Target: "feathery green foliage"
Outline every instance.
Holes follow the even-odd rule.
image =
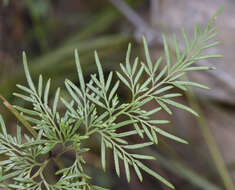
[[[110,72],[106,80],[97,52],[93,53],[98,70],[98,75],[92,74],[88,83],[85,82],[77,51],[75,51],[75,60],[79,82],[79,87],[66,78],[65,85],[72,100],[67,100],[61,97],[59,87],[56,92],[51,106],[49,100],[51,80],[47,80],[44,86],[43,77],[39,76],[38,84],[35,85],[30,75],[25,53],[23,53],[23,62],[28,86],[16,85],[23,93],[14,93],[14,95],[31,103],[34,108],[28,109],[18,106],[14,106],[25,120],[30,123],[32,128],[37,132],[37,136],[30,137],[24,133],[22,140],[21,125],[17,125],[17,138],[9,135],[1,116],[0,123],[2,131],[0,135],[0,153],[8,158],[0,162],[0,186],[10,189],[16,189],[39,190],[44,189],[51,190],[62,189],[92,190],[90,189],[104,190],[106,189],[90,184],[91,177],[85,173],[86,162],[83,157],[84,153],[89,152],[89,147],[84,147],[84,142],[89,140],[91,136],[96,134],[100,137],[101,157],[102,168],[106,171],[106,155],[108,150],[112,151],[117,175],[121,176],[119,164],[123,161],[127,182],[131,181],[130,172],[132,167],[141,182],[143,180],[142,171],[147,173],[174,190],[174,186],[150,168],[145,165],[144,160],[155,160],[154,156],[138,154],[138,150],[158,143],[158,139],[161,135],[181,143],[188,144],[186,141],[163,130],[159,126],[169,123],[169,120],[151,119],[149,117],[163,110],[172,115],[171,106],[187,111],[198,117],[198,115],[194,110],[172,99],[183,95],[183,93],[174,93],[171,89],[178,88],[185,92],[189,86],[208,89],[208,87],[195,82],[183,81],[179,79],[189,71],[202,70],[208,70],[213,68],[206,66],[197,66],[193,63],[204,59],[221,57],[221,55],[204,55],[203,50],[219,44],[213,40],[216,35],[216,29],[213,25],[215,18],[214,16],[204,30],[197,24],[194,28],[194,38],[192,43],[183,29],[182,33],[185,43],[185,49],[181,52],[175,34],[173,37],[176,62],[171,56],[168,43],[165,35],[162,35],[165,54],[165,60],[161,56],[156,62],[152,62],[146,41],[143,36],[143,41],[146,60],[146,65],[137,56],[131,65],[131,45],[129,44],[126,56],[125,64],[120,64],[121,72]],[[43,172],[45,168],[51,161],[55,162],[59,168],[56,174],[60,177],[55,184],[48,183]],[[131,101],[127,103],[120,103],[118,89],[121,82],[131,91]],[[75,151],[76,158],[71,166],[65,167],[59,158],[63,153],[71,150]],[[151,101],[156,101],[159,107],[147,111],[143,106]],[[128,137],[135,135],[142,139],[142,143],[134,144],[129,142]],[[57,108],[60,101],[65,105],[65,114],[59,113]],[[54,148],[58,144],[62,145],[62,151],[56,154],[51,154]],[[47,155],[43,162],[38,162],[38,156]],[[112,85],[113,77],[116,73],[119,79]],[[140,76],[147,75],[146,81],[140,82]],[[121,127],[125,131],[120,133]],[[125,120],[119,121],[124,116]],[[143,141],[146,136],[148,141]],[[36,168],[36,172],[32,172]]]

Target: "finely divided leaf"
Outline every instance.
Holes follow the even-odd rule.
[[[60,88],[58,88],[56,92],[54,101],[53,106],[53,113],[55,116],[56,113],[58,102],[60,94]]]
[[[23,62],[25,74],[26,75],[27,81],[31,89],[35,92],[36,92],[34,85],[29,72],[27,60],[25,52],[23,52]]]
[[[167,99],[162,99],[162,101],[164,101],[166,103],[176,107],[187,111],[198,117],[200,116],[195,112],[195,111],[188,107],[184,105],[174,101]]]
[[[2,117],[2,115],[0,115],[0,122],[2,131],[5,137],[7,137],[7,132],[6,127],[4,121]]]
[[[145,54],[146,59],[148,67],[148,69],[151,73],[153,70],[153,66],[149,52],[149,51],[148,47],[147,42],[144,36],[142,37],[143,41]]]
[[[114,156],[115,169],[118,176],[119,178],[120,176],[120,172],[119,163],[117,150],[114,148],[113,152]]]
[[[106,150],[104,137],[102,137],[101,144],[101,157],[102,167],[105,172],[106,169]]]
[[[143,170],[147,173],[151,175],[162,182],[163,183],[169,187],[173,189],[175,189],[175,187],[161,176],[154,171],[148,168],[148,167],[141,163],[142,162],[137,161],[136,164]]]
[[[127,181],[130,182],[130,171],[128,162],[128,158],[124,155],[124,164],[126,175]]]
[[[170,68],[170,55],[168,46],[166,38],[167,37],[163,34],[162,36],[163,42],[164,47],[165,55],[167,66],[168,72]]]
[[[77,68],[77,69],[79,80],[81,87],[82,91],[85,92],[85,86],[84,77],[83,76],[81,67],[78,53],[77,49],[74,51],[75,55],[75,61]]]
[[[99,79],[101,83],[103,88],[105,87],[105,84],[103,71],[99,58],[97,53],[96,50],[94,54],[95,56],[95,60],[98,70],[99,75]]]
[[[48,103],[49,92],[51,79],[50,78],[47,82],[44,93],[44,104],[47,105]]]

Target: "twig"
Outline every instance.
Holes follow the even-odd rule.
[[[3,102],[3,103],[7,109],[9,109],[12,114],[15,115],[15,116],[23,125],[32,135],[35,139],[37,137],[37,133],[32,127],[29,123],[30,122],[26,121],[14,107],[1,95],[0,94],[0,98]]]

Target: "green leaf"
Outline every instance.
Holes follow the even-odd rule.
[[[58,142],[50,142],[48,143],[46,142],[44,147],[43,148],[40,153],[42,154],[46,154],[54,148],[57,143]]]
[[[104,98],[104,96],[102,92],[97,88],[90,84],[87,84],[87,87],[93,92],[97,95],[102,98]]]
[[[112,80],[113,72],[110,72],[107,80],[105,88],[106,92],[107,92],[110,86]]]
[[[159,99],[155,99],[160,106],[170,115],[172,115],[172,111],[168,108],[166,104]]]
[[[30,102],[34,102],[34,100],[30,97],[17,93],[13,93],[13,95],[23,99],[24,100]]]
[[[2,160],[4,161],[0,161],[0,166],[4,166],[5,165],[13,163],[12,162],[12,160]]]
[[[94,190],[109,190],[109,189],[97,186],[93,185],[92,184],[92,188],[94,188]],[[68,190],[69,190],[69,189],[68,188]]]
[[[17,170],[15,171],[10,173],[6,175],[0,177],[0,182],[2,182],[6,180],[14,177],[19,175],[22,171]]]
[[[30,94],[33,94],[33,91],[30,89],[24,86],[17,84],[16,86],[20,89]]]
[[[184,39],[187,51],[189,51],[190,47],[190,43],[186,33],[185,32],[184,28],[182,28],[182,35]]]
[[[105,142],[104,137],[102,137],[101,144],[101,157],[102,167],[105,172],[106,169],[106,153]]]
[[[136,161],[136,164],[143,170],[147,173],[151,175],[163,183],[169,187],[173,189],[175,189],[175,187],[161,176],[154,171],[150,169],[146,166],[140,162],[138,161]]]
[[[152,72],[153,70],[153,66],[149,52],[149,51],[148,47],[147,42],[144,36],[142,37],[143,41],[145,54],[146,59],[149,71]]]
[[[53,113],[55,116],[56,113],[58,102],[60,94],[60,88],[58,88],[56,92],[54,101],[53,106]]]
[[[30,109],[23,108],[19,106],[14,106],[14,108],[15,108],[21,112],[32,115],[37,116],[39,115],[39,113]]]
[[[192,86],[200,88],[209,90],[210,88],[206,86],[195,82],[185,81],[175,81],[174,83],[186,86]]]
[[[198,40],[198,35],[200,31],[199,32],[200,26],[199,24],[195,24],[194,27],[194,38],[192,43],[192,47],[194,47]]]
[[[172,82],[173,85],[178,88],[184,91],[187,91],[187,88],[185,86]]]
[[[26,54],[23,50],[23,61],[24,69],[27,81],[32,91],[33,90],[35,93],[36,91],[34,85],[29,72],[27,60],[26,55]]]
[[[120,176],[120,172],[119,163],[117,150],[114,148],[113,152],[114,156],[115,169],[118,176],[119,178]]]
[[[148,123],[155,124],[167,124],[171,121],[167,120],[149,120]]]
[[[160,79],[166,72],[168,68],[168,66],[165,66],[161,71],[156,77],[154,81],[156,84]]]
[[[81,125],[84,119],[83,118],[79,118],[79,119],[75,124],[72,128],[71,126],[71,130],[69,131],[70,137],[73,136]]]
[[[47,105],[48,105],[48,100],[50,85],[51,79],[48,79],[45,89],[44,94],[44,104]]]
[[[147,127],[148,126],[146,126],[142,123],[141,122],[142,126],[142,127],[145,133],[149,139],[153,142],[154,142],[154,140],[150,132]]]
[[[199,49],[204,50],[212,47],[217,46],[220,44],[217,40],[216,42],[211,43],[204,46]]]
[[[176,34],[173,34],[173,38],[174,42],[175,51],[177,59],[178,61],[180,58],[180,48],[179,47],[177,37],[176,39]]]
[[[152,71],[156,72],[160,65],[162,61],[162,57],[159,57],[156,62],[154,66],[154,70]]]
[[[110,101],[113,97],[117,90],[119,86],[119,81],[117,81],[111,91],[108,98],[108,101]]]
[[[138,122],[137,120],[125,120],[127,121],[120,122],[116,124],[111,127],[113,129],[117,129],[121,127],[125,126]]]
[[[92,81],[100,88],[102,89],[102,85],[98,79],[97,80],[96,74],[91,74]]]
[[[131,74],[131,70],[130,61],[131,49],[131,45],[129,42],[128,47],[128,49],[126,55],[126,67],[129,74],[130,76]]]
[[[65,84],[68,90],[68,86],[71,92],[72,88],[80,98],[84,98],[82,97],[84,96],[81,91],[74,83],[67,79],[65,80]]]
[[[42,75],[41,74],[39,77],[38,88],[38,94],[41,99],[42,93],[43,79]]]
[[[156,160],[156,158],[152,156],[146,155],[135,154],[131,154],[131,156],[137,159],[150,160]]]
[[[146,85],[150,84],[151,80],[150,76],[141,86],[139,90],[140,91],[144,91],[144,89],[148,86]]]
[[[129,88],[131,88],[129,82],[118,72],[116,72],[120,80]]]
[[[127,78],[131,77],[129,72],[127,70],[121,62],[120,64],[120,68],[121,68],[123,73],[127,76],[129,77]]]
[[[162,129],[155,127],[154,130],[158,133],[164,136],[176,141],[181,143],[188,144],[188,142],[181,138],[175,136],[167,132],[162,130]]]
[[[73,108],[72,105],[65,100],[66,99],[61,98],[62,103],[63,103],[70,112],[74,114],[78,114],[77,113]]]
[[[24,119],[35,124],[40,124],[40,120],[36,119],[35,118],[24,115],[24,117],[23,115]]]
[[[136,56],[133,66],[132,71],[132,75],[136,74],[135,73],[139,62],[139,58],[137,57]]]
[[[178,74],[171,77],[169,81],[170,82],[182,77],[183,76],[187,73],[184,72],[182,72],[178,73]]]
[[[171,93],[161,96],[161,98],[165,98],[165,99],[177,97],[182,96],[182,94],[180,93]]]
[[[144,115],[148,116],[152,115],[162,110],[162,108],[160,107],[158,107],[150,111],[146,111],[148,112]]]
[[[143,178],[141,173],[137,165],[133,162],[133,166],[136,173],[141,183],[143,180]]]
[[[94,103],[100,106],[101,107],[106,108],[104,109],[108,108],[101,102],[99,100],[88,94],[87,95],[88,99],[92,101]]]
[[[85,86],[84,77],[83,76],[81,67],[78,53],[77,49],[76,48],[74,52],[75,54],[75,61],[77,69],[79,80],[80,85],[83,92],[85,92]]]
[[[113,136],[113,140],[114,140],[121,144],[128,144],[128,142],[126,140]]]
[[[198,117],[200,116],[195,112],[195,111],[188,107],[184,105],[168,99],[162,99],[162,101],[164,101],[166,103],[176,107],[187,111]]]
[[[139,128],[138,124],[134,123],[133,126],[134,124],[135,129],[140,137],[143,138],[144,138],[142,130]]]
[[[216,68],[214,67],[203,66],[200,66],[196,67],[189,67],[184,69],[183,71],[194,71],[207,70],[213,70]]]
[[[21,129],[21,126],[17,125],[17,140],[19,144],[22,144]]]
[[[123,148],[128,149],[138,149],[153,145],[153,142],[147,142],[145,143],[136,144],[130,145],[124,145]]]
[[[195,56],[194,60],[202,60],[212,58],[222,58],[225,56],[221,55],[213,54],[212,55],[208,55],[196,57]]]
[[[142,75],[144,68],[144,67],[142,64],[138,72],[135,77],[134,81],[134,85],[136,85],[139,79]]]
[[[124,168],[125,166],[126,177],[129,184],[130,181],[130,173],[128,161],[125,155],[124,156]]]
[[[137,133],[137,131],[135,130],[131,130],[133,131],[129,131],[120,133],[114,135],[114,137],[125,137],[133,135],[136,135]],[[134,124],[136,124],[135,122]]]
[[[211,34],[199,41],[202,43],[206,42],[210,40],[211,40],[217,36],[217,32],[215,32]]]
[[[82,105],[80,99],[74,92],[71,87],[67,82],[68,81],[65,81],[65,85],[69,93],[72,97],[75,102],[77,102],[78,105]]]
[[[153,95],[157,95],[164,92],[169,90],[173,88],[173,86],[167,86],[165,87],[164,87],[154,92]]]
[[[165,55],[167,66],[168,72],[170,68],[170,55],[168,46],[166,38],[167,37],[163,34],[162,36],[163,42],[164,47]]]
[[[99,58],[97,53],[96,50],[94,54],[95,56],[95,60],[98,70],[99,75],[99,79],[103,87],[105,87],[105,84],[103,71]]]
[[[103,120],[103,119],[109,115],[109,113],[110,112],[106,111],[100,115],[95,121],[97,123],[98,123]]]
[[[12,184],[10,184],[7,186],[15,189],[25,189],[25,186]]]

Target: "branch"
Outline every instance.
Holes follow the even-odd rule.
[[[1,98],[2,102],[7,109],[10,110],[10,111],[23,125],[32,135],[35,139],[37,137],[37,133],[32,127],[29,122],[25,120],[22,116],[8,101],[1,95],[0,96],[0,100]]]

